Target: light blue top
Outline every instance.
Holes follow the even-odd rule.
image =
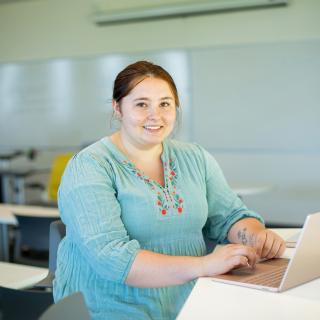
[[[161,186],[144,175],[125,157],[109,139],[104,138],[76,154],[65,169],[59,191],[59,208],[61,217],[67,228],[67,234],[59,246],[56,275],[54,283],[54,297],[56,301],[76,291],[82,291],[93,319],[136,319],[174,319],[194,286],[194,281],[178,286],[142,289],[126,285],[125,281],[131,266],[140,249],[144,249],[175,256],[202,256],[207,253],[202,231],[215,242],[227,242],[227,234],[232,224],[244,217],[255,217],[262,221],[260,216],[248,210],[227,184],[220,168],[212,156],[198,145],[169,140],[163,141],[163,152],[161,157],[164,167],[165,187]]]

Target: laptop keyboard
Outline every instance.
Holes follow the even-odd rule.
[[[254,275],[244,280],[243,282],[253,284],[261,285],[269,287],[275,287],[275,288],[279,287],[282,279],[287,268],[287,265],[280,265],[282,266],[278,266],[272,270],[256,275]]]

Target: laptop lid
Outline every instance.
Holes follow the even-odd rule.
[[[293,256],[290,260],[288,267],[280,286],[280,291],[283,291],[314,279],[320,277],[320,251],[319,247],[320,239],[320,212],[318,212],[307,216],[305,223],[297,243],[295,251]]]

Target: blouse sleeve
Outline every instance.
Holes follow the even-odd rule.
[[[121,218],[121,212],[120,205],[116,197],[116,190],[112,178],[113,172],[110,165],[102,164],[90,154],[82,154],[74,157],[66,168],[59,190],[59,196],[58,200],[61,217],[67,228],[67,235],[72,242],[77,246],[90,265],[105,279],[123,283],[140,248],[138,240],[130,239]]]
[[[212,155],[202,148],[201,149],[205,165],[206,194],[208,206],[208,219],[203,231],[205,236],[216,243],[228,243],[228,232],[233,224],[239,220],[249,216],[257,219],[261,222],[264,223],[264,222],[261,216],[247,208],[242,201],[232,190],[227,183],[220,167]]]

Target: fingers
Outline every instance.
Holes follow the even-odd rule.
[[[260,232],[257,236],[256,246],[255,246],[257,254],[260,257],[262,257],[262,252],[265,245],[265,244],[267,237],[267,233],[265,232]]]
[[[275,257],[279,250],[281,246],[281,242],[275,240],[273,243],[271,248],[269,252],[266,257],[268,258],[266,259],[271,259]]]
[[[257,237],[258,238],[257,245],[257,253],[260,257],[261,258],[271,259],[276,257],[280,257],[283,253],[285,249],[285,243],[283,239],[275,233],[270,230],[267,230],[267,229],[260,232]]]
[[[255,248],[250,247],[239,244],[230,244],[219,248],[213,252],[202,258],[202,276],[209,276],[226,273],[235,268],[242,266],[255,266],[257,257]]]
[[[280,258],[284,253],[286,249],[286,246],[284,240],[282,244],[281,244],[279,249],[275,256],[275,258]]]
[[[231,245],[231,247],[229,255],[234,259],[230,260],[233,265],[233,267],[238,266],[245,266],[249,265],[252,267],[254,267],[257,261],[257,256],[256,251],[254,248],[238,244],[236,245]]]
[[[272,256],[272,252],[275,250],[274,247],[274,240],[275,240],[271,233],[266,231],[266,237],[263,248],[262,249],[261,257],[264,258],[269,258],[269,253],[271,257]],[[278,247],[277,249],[279,249]]]
[[[237,256],[233,256],[230,260],[232,269],[236,268],[243,267],[251,266],[247,257],[245,256],[239,255],[235,255]]]

